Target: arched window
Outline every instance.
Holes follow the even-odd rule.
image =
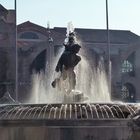
[[[135,52],[134,52],[130,54],[126,60],[124,60],[121,67],[122,73],[128,73],[130,77],[131,76],[135,76]]]
[[[36,33],[32,32],[25,32],[21,34],[20,37],[20,38],[25,39],[39,39],[38,35]]]
[[[134,102],[135,100],[135,88],[131,83],[127,83],[123,85],[121,91],[121,97],[123,101],[130,102]]]
[[[132,72],[133,70],[133,65],[131,64],[132,63],[127,60],[124,60],[122,64],[122,72],[124,73],[128,72]]]

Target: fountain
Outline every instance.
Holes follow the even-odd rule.
[[[139,115],[140,109],[139,105],[131,104],[94,104],[90,103],[86,104],[80,104],[76,103],[74,104],[19,104],[21,105],[15,104],[11,105],[5,104],[0,106],[0,129],[2,133],[0,133],[1,140],[13,140],[17,139],[24,140],[42,140],[46,139],[57,140],[73,139],[74,140],[79,139],[86,140],[84,139],[103,140],[133,140],[139,140]]]
[[[56,64],[56,72],[55,76],[51,77],[47,77],[49,82],[46,84],[46,77],[41,73],[40,75],[36,75],[34,79],[34,88],[36,92],[34,103],[29,103],[23,104],[17,103],[13,101],[13,104],[0,104],[0,140],[14,140],[18,139],[23,140],[47,140],[45,139],[54,140],[140,140],[140,108],[139,104],[135,104],[115,103],[111,102],[109,91],[104,68],[102,56],[99,60],[99,64],[95,71],[92,71],[92,67],[90,67],[90,63],[87,63],[88,58],[86,58],[82,53],[84,52],[79,53],[80,47],[82,51],[82,45],[76,42],[75,37],[74,28],[69,24],[67,31],[67,37],[64,43],[65,48],[59,56],[59,60]],[[39,98],[38,93],[38,89],[40,89],[40,94],[43,91],[49,92],[41,98]],[[72,44],[69,43],[72,38]],[[55,98],[55,96],[59,96],[59,98]],[[42,103],[40,101],[44,98]],[[44,103],[44,100],[48,103]]]

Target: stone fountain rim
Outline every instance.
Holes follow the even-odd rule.
[[[21,119],[11,120],[0,120],[0,127],[7,127],[11,126],[11,127],[15,126],[22,127],[29,127],[33,126],[38,127],[42,126],[51,127],[103,127],[107,126],[112,127],[127,127],[133,123],[133,119],[114,119],[110,118],[112,119],[91,119],[93,120],[87,119],[89,120],[83,119],[64,119],[66,120],[61,119],[57,120],[51,119],[47,120],[49,119],[31,119],[33,120],[28,119],[20,120]]]
[[[52,105],[56,106],[59,105],[89,105],[87,104],[92,105],[123,105],[121,106],[126,105],[134,105],[132,106],[139,105],[140,107],[140,103],[112,103],[114,102],[110,103],[100,103],[102,102],[96,103],[80,103],[76,102],[78,103],[37,103],[39,104],[33,103],[22,103],[8,104],[1,104],[0,107],[9,106],[7,105],[14,106],[34,106],[41,105],[39,106]]]

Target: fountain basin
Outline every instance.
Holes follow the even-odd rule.
[[[47,140],[45,139],[54,140],[128,140],[132,135],[132,130],[130,126],[130,120],[107,120],[103,119],[98,120],[97,119],[93,120],[44,120],[12,120],[8,121],[6,120],[0,121],[0,136],[1,140],[29,140]]]
[[[118,111],[122,115],[118,116],[114,109],[114,113],[112,108],[113,104],[90,104],[92,108],[96,107],[97,110],[92,110],[92,113],[89,104],[52,104],[47,105],[43,104],[24,104],[20,105],[5,105],[0,107],[0,139],[3,140],[43,140],[49,139],[50,140],[139,140],[139,134],[140,130],[138,125],[136,125],[132,117],[134,112],[135,112],[137,107],[129,104],[129,109],[124,105],[119,105]],[[114,115],[113,117],[109,109],[107,110],[108,107],[111,108]],[[119,107],[124,114],[124,118],[119,110]],[[106,111],[101,108],[106,107]],[[75,112],[75,106],[78,107]],[[93,113],[97,112],[98,115]],[[81,111],[82,108],[82,113]]]

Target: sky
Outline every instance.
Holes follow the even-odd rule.
[[[50,26],[51,28],[56,27],[67,27],[67,23],[71,21],[73,24],[75,28],[102,29],[106,29],[106,13],[105,4],[106,0],[17,0],[17,23],[19,24],[28,21],[30,21],[41,26],[46,27],[49,20]],[[108,5],[109,25],[109,29],[122,30],[129,30],[139,35],[140,35],[140,19],[139,21],[140,13],[140,0],[108,0]],[[10,9],[14,9],[14,0],[0,0],[0,4],[2,4],[5,8]]]

